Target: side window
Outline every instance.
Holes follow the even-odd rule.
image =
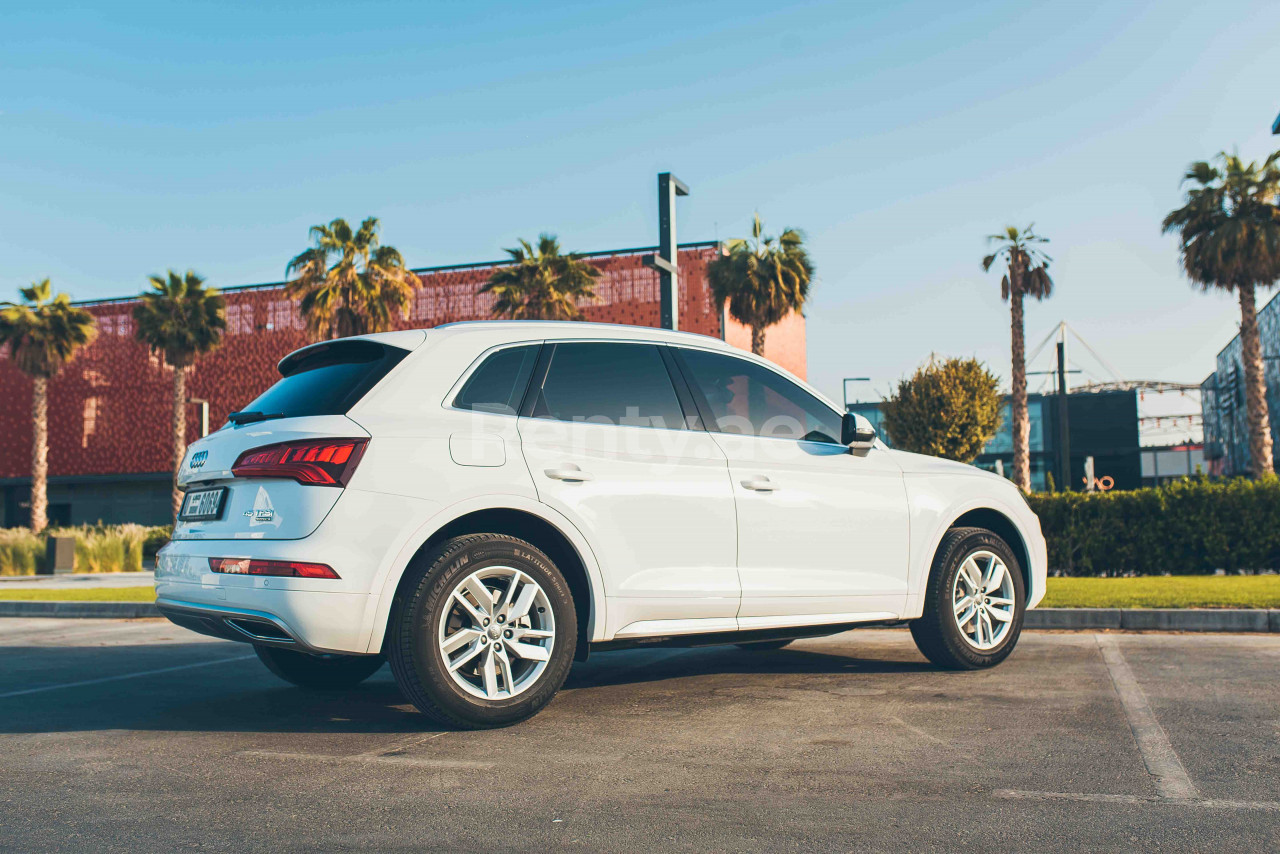
[[[541,389],[532,412],[534,417],[563,421],[581,421],[606,424],[677,429],[684,429],[684,415],[661,354],[655,345],[615,343],[562,343],[556,345]]]
[[[842,417],[811,394],[773,371],[743,359],[704,351],[680,348],[679,352],[711,410],[717,432],[840,444]]]
[[[488,356],[468,379],[454,401],[453,406],[459,409],[510,415],[517,414],[539,350],[539,345],[529,345],[502,349]]]

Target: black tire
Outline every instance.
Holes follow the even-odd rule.
[[[1020,563],[1005,541],[990,531],[978,528],[956,528],[948,531],[941,541],[932,566],[926,589],[922,617],[910,623],[911,634],[920,652],[936,665],[944,669],[965,670],[988,668],[1000,663],[1012,652],[1020,635],[1025,609],[1025,588]],[[971,644],[958,626],[952,603],[953,585],[962,565],[969,556],[980,550],[990,551],[1004,563],[1012,579],[1014,594],[1013,618],[1005,635],[997,645],[988,650],[981,650]]]
[[[780,640],[773,640],[752,642],[735,644],[739,649],[750,651],[769,651],[782,649],[792,643],[792,639],[784,639]]]
[[[578,633],[575,606],[568,583],[553,562],[535,546],[514,537],[497,534],[476,534],[453,538],[409,565],[388,624],[385,652],[401,691],[421,712],[440,724],[456,728],[477,729],[507,726],[528,719],[548,704],[564,683],[573,662]],[[554,619],[555,636],[547,663],[537,681],[513,697],[492,700],[470,694],[457,685],[450,674],[436,638],[441,619],[448,619],[452,590],[470,574],[490,566],[512,567],[533,578],[545,593]]]
[[[274,674],[284,680],[300,687],[323,690],[337,690],[353,688],[374,674],[383,664],[383,657],[375,655],[315,655],[269,646],[255,645],[255,650],[260,660]]]

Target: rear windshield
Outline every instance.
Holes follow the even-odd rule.
[[[275,417],[290,417],[344,414],[405,357],[409,351],[369,341],[358,340],[334,342],[310,349],[296,357],[288,357],[281,367],[283,378],[241,410],[248,412],[258,412]]]

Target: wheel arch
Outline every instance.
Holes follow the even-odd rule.
[[[417,548],[406,547],[407,556],[398,562],[397,571],[388,577],[384,585],[379,610],[381,616],[374,628],[370,646],[384,643],[395,601],[402,593],[406,580],[408,567],[419,557],[452,537],[481,533],[506,534],[526,541],[543,551],[563,573],[573,596],[578,625],[577,658],[585,658],[596,625],[603,625],[604,596],[591,548],[572,527],[564,523],[572,533],[568,533],[561,525],[532,509],[512,506],[488,506],[459,510],[445,518],[436,517],[436,524],[428,527],[429,533],[420,532]]]
[[[1027,601],[1031,601],[1034,582],[1030,560],[1030,554],[1026,540],[1016,523],[1002,512],[989,507],[977,507],[964,512],[950,523],[945,530],[963,527],[973,527],[988,530],[1002,538],[1013,551],[1019,563]],[[936,558],[941,542],[940,538],[930,559],[930,564]]]

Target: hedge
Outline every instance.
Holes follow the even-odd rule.
[[[1050,572],[1072,576],[1175,575],[1207,574],[1221,569],[1229,573],[1280,570],[1280,479],[1270,478],[1259,481],[1187,479],[1159,487],[1127,491],[1080,493],[1035,493],[1027,498],[1039,518],[1048,546]]]
[[[171,530],[166,527],[148,527],[136,524],[108,525],[99,524],[60,528],[51,528],[37,536],[26,529],[0,529],[0,575],[33,575],[44,565],[47,536],[71,536],[75,538],[74,571],[85,573],[142,571],[144,558],[152,558],[168,539]]]

